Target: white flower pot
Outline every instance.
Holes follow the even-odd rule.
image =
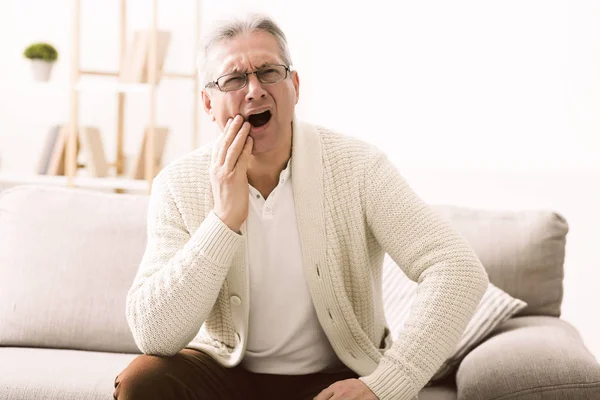
[[[32,59],[31,62],[34,78],[37,81],[45,82],[49,80],[54,63],[38,59]]]

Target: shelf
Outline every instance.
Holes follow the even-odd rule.
[[[148,121],[146,126],[156,129],[157,99],[161,91],[157,90],[161,81],[167,78],[191,80],[194,84],[190,85],[193,96],[193,110],[191,114],[193,127],[192,150],[197,148],[199,92],[198,88],[199,80],[196,64],[190,66],[191,73],[162,71],[163,63],[170,37],[163,35],[160,40],[158,29],[158,0],[150,0],[151,8],[149,35],[134,35],[134,39],[129,48],[126,42],[127,36],[126,0],[120,0],[120,14],[118,30],[119,71],[128,71],[131,67],[137,72],[131,76],[131,80],[141,78],[139,67],[145,68],[146,78],[153,83],[122,83],[123,75],[117,70],[93,69],[82,68],[80,63],[81,37],[81,0],[73,0],[72,14],[71,39],[70,76],[68,88],[69,100],[69,127],[78,127],[83,124],[80,120],[80,93],[89,92],[116,94],[115,98],[117,102],[116,167],[124,164],[125,109],[126,93],[139,93],[148,97]],[[69,177],[36,175],[8,176],[0,174],[0,180],[4,179],[12,182],[65,185],[103,189],[121,189],[150,193],[151,180],[138,180],[123,178],[94,178],[81,176],[77,170],[77,162],[76,129],[70,129],[66,146],[61,142],[59,151],[64,151],[66,159],[65,168],[67,174],[76,174],[69,183]],[[152,159],[156,153],[154,140],[143,141],[144,174],[155,176],[156,170],[146,171],[145,166],[152,165]],[[200,26],[200,0],[196,0],[194,13],[195,39],[193,52],[199,48]],[[116,176],[118,170],[110,171]],[[128,54],[134,57],[129,59]],[[137,56],[148,57],[144,59]]]
[[[80,79],[74,88],[78,91],[82,92],[86,91],[93,92],[124,93],[149,93],[151,87],[149,83],[124,83],[120,82],[113,77],[112,80],[102,79],[98,79],[99,75],[94,78],[84,79]],[[158,82],[156,88],[160,87]]]
[[[75,90],[80,91],[119,93],[149,93],[151,87],[149,83],[123,83],[118,80],[118,73],[113,71],[102,71],[80,70],[80,74],[83,76],[93,76],[93,78],[80,78],[75,87]],[[172,78],[195,79],[195,74],[162,73],[159,79]],[[160,81],[156,83],[158,88]],[[108,80],[103,78],[112,78]]]
[[[120,189],[141,192],[148,192],[148,182],[145,180],[141,180],[118,177],[90,177],[78,176],[73,180],[76,187],[82,188],[105,189]],[[68,178],[65,176],[54,176],[30,174],[18,174],[0,173],[0,183],[21,184],[48,185],[66,186],[68,183]]]
[[[92,91],[99,92],[122,93],[147,93],[150,89],[150,85],[143,83],[127,83],[92,80],[82,80],[77,83],[76,88],[77,91]]]
[[[27,77],[22,80],[2,80],[0,83],[0,90],[4,92],[33,92],[37,96],[55,96],[60,93],[68,94],[68,83],[60,80],[52,80],[48,82],[42,82],[34,81],[32,77]]]
[[[114,71],[94,70],[79,70],[80,75],[88,75],[102,77],[118,77],[119,73]],[[192,74],[180,73],[163,72],[158,74],[163,78],[186,79],[196,79],[196,76],[193,72]]]

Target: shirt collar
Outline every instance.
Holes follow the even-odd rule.
[[[291,157],[290,157],[284,170],[281,171],[279,178],[279,183],[283,183],[289,179],[291,175]]]

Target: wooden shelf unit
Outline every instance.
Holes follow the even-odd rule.
[[[151,0],[151,9],[150,38],[148,61],[148,83],[126,83],[114,82],[103,85],[81,81],[81,77],[85,75],[104,77],[119,78],[119,71],[83,70],[80,66],[80,44],[81,0],[72,0],[73,4],[72,11],[72,32],[70,78],[70,105],[69,134],[66,146],[65,168],[66,182],[69,187],[82,186],[99,180],[105,179],[108,186],[118,191],[126,188],[124,182],[128,184],[134,181],[135,187],[139,188],[138,180],[131,180],[122,177],[125,163],[124,142],[125,95],[132,92],[147,93],[149,97],[148,139],[146,143],[145,154],[145,185],[149,194],[153,179],[157,172],[153,160],[155,141],[157,84],[160,73],[160,78],[188,79],[193,81],[193,122],[192,149],[198,148],[198,130],[199,82],[196,64],[193,64],[193,74],[175,73],[164,73],[157,68],[157,50],[158,0]],[[77,128],[79,124],[79,92],[89,91],[107,91],[116,93],[118,110],[117,123],[116,160],[108,163],[115,169],[116,178],[83,178],[77,177]],[[119,61],[119,69],[123,70],[127,50],[126,19],[126,0],[120,0]],[[200,21],[200,0],[195,0],[195,40],[194,55],[199,47]]]

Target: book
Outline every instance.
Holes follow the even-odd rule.
[[[133,35],[133,39],[130,47],[127,52],[123,67],[119,75],[120,81],[126,83],[148,83],[148,61],[150,49],[150,38],[151,32],[147,30],[142,31],[135,31]],[[158,30],[157,33],[157,50],[156,54],[157,84],[162,74],[162,70],[171,38],[171,32]]]
[[[46,171],[46,175],[64,175],[64,168],[66,145],[68,137],[69,130],[67,126],[62,126],[59,131],[56,139],[53,146],[51,155]]]
[[[148,41],[147,43],[148,36],[142,31],[134,31],[132,43],[127,51],[124,63],[119,77],[121,82],[142,82],[143,71],[147,62],[147,55]]]
[[[37,169],[37,173],[43,175],[47,173],[50,162],[55,144],[58,138],[61,127],[60,125],[52,126],[46,137],[40,156]]]
[[[104,152],[100,130],[94,127],[84,127],[81,131],[80,135],[82,148],[82,152],[85,156],[85,166],[90,176],[95,177],[106,177],[108,174],[108,165]]]
[[[166,144],[167,139],[169,132],[168,128],[164,127],[154,127],[155,134],[154,147],[154,168],[155,176],[160,171],[162,164],[162,158]],[[145,179],[145,167],[146,147],[146,143],[149,136],[149,129],[146,128],[138,154],[135,160],[133,169],[131,175],[130,175],[132,179]]]
[[[65,175],[65,164],[66,150],[69,133],[69,129],[68,126],[62,126],[59,131],[52,152],[46,173],[46,175]],[[78,152],[80,147],[79,138],[77,138],[76,145],[76,155]]]

